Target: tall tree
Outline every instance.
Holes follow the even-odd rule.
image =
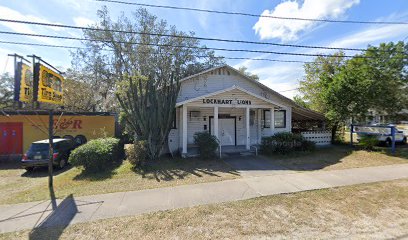
[[[247,67],[243,66],[242,66],[238,68],[238,71],[250,78],[256,81],[259,81],[259,76],[256,74],[250,73],[252,72],[247,71]]]
[[[87,81],[88,75],[85,73],[78,72],[68,68],[65,75],[64,86],[64,105],[65,109],[72,111],[90,111],[97,110],[97,106],[100,105],[97,98],[98,96],[95,92],[96,88],[95,88]]]
[[[83,35],[90,40],[85,42],[86,50],[80,50],[75,54],[76,58],[82,60],[75,66],[82,68],[83,72],[89,72],[95,76],[95,81],[99,81],[101,86],[100,92],[104,99],[116,90],[119,103],[132,130],[137,134],[138,138],[148,141],[149,158],[154,159],[158,158],[172,123],[175,109],[176,99],[178,95],[180,79],[208,68],[223,64],[223,60],[214,56],[214,52],[208,50],[196,39],[190,38],[194,33],[187,33],[177,30],[175,26],[169,26],[166,22],[149,13],[145,9],[141,8],[134,12],[131,19],[122,14],[116,21],[111,20],[108,10],[104,8],[97,12],[100,20],[94,27],[102,30],[85,30]],[[130,33],[139,31],[141,34]]]
[[[341,72],[341,67],[345,64],[344,53],[340,52],[328,57],[319,56],[312,62],[304,65],[306,75],[300,82],[300,91],[303,95],[304,101],[308,102],[311,109],[325,114],[325,116],[329,119],[332,130],[332,141],[335,141],[335,132],[336,134],[341,119],[328,112],[331,112],[329,99],[330,95],[329,88],[335,80],[335,77]]]
[[[293,101],[300,106],[304,108],[310,109],[310,104],[304,100],[301,96],[297,95],[296,94],[293,98]]]
[[[371,82],[370,96],[372,103],[371,109],[386,113],[392,116],[399,112],[402,108],[407,107],[408,97],[405,90],[408,84],[408,44],[401,41],[397,43],[382,43],[377,47],[373,46],[369,46],[367,50],[363,56],[368,57],[364,59],[364,67],[359,70],[366,72],[368,78]]]
[[[311,103],[311,108],[324,114],[329,119],[332,126],[332,138],[334,139],[338,125],[351,118],[358,121],[365,120],[368,110],[374,110],[385,111],[389,114],[393,115],[400,111],[403,107],[407,105],[407,96],[406,92],[407,80],[407,46],[402,41],[396,44],[392,43],[382,44],[378,47],[369,46],[364,53],[356,56],[351,59],[345,60],[342,53],[338,53],[328,57],[318,57],[311,63],[305,64],[305,70],[306,74],[304,78],[300,83],[300,91],[303,93],[304,99]]]
[[[8,73],[5,73],[0,76],[0,108],[9,108],[13,106],[14,88],[14,77],[10,76]]]

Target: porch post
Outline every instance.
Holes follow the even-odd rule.
[[[263,112],[263,110],[261,109],[257,109],[257,116],[258,128],[258,132],[257,130],[258,134],[257,136],[258,138],[258,144],[261,144],[262,134],[262,125],[261,118],[262,118],[261,116]]]
[[[246,107],[246,149],[249,150],[250,148],[250,118],[249,120],[250,116],[250,108],[248,107]]]
[[[183,128],[182,133],[182,155],[188,154],[187,153],[187,106],[184,104],[182,107],[182,119],[183,125],[182,123]]]
[[[288,132],[292,132],[292,109],[291,107],[287,107],[286,110],[286,125]]]
[[[274,115],[275,115],[274,112],[274,108],[271,108],[270,111],[270,135],[272,136],[275,132],[275,128],[274,123],[275,121],[274,118],[275,120]]]
[[[219,138],[218,133],[219,131],[218,132],[219,127],[218,114],[219,116],[218,112],[219,112],[218,106],[214,106],[214,134],[213,134],[218,140]]]

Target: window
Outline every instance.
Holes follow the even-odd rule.
[[[250,126],[253,126],[255,122],[255,116],[256,112],[254,110],[250,110]]]
[[[264,110],[263,113],[263,128],[270,128],[270,116],[271,118],[270,111],[268,110]]]
[[[277,128],[286,128],[286,110],[278,110],[280,111],[275,111],[274,116],[274,127]],[[270,110],[264,110],[263,113],[263,124],[262,122],[263,128],[270,128],[270,118],[271,118],[270,114]]]
[[[274,124],[275,128],[286,128],[286,110],[281,110],[279,111],[275,111],[275,115]]]

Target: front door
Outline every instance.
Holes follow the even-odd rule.
[[[218,137],[220,141],[221,146],[231,145],[235,145],[235,118],[219,118],[218,121],[219,129],[218,133]],[[211,118],[211,134],[214,134],[214,120],[215,119]]]
[[[23,135],[22,123],[0,123],[0,155],[17,154],[21,154],[22,152],[22,133]]]

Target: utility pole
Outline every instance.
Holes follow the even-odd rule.
[[[48,171],[48,185],[50,193],[51,201],[53,210],[54,209],[58,208],[57,207],[56,203],[54,190],[53,185],[53,157],[54,153],[53,148],[53,124],[54,126],[53,119],[53,109],[50,109],[49,112],[49,152]]]
[[[48,173],[48,187],[49,189],[51,202],[53,210],[57,209],[56,199],[53,184],[53,169],[54,151],[53,147],[54,123],[53,119],[54,111],[53,109],[49,109],[49,130],[48,134],[49,142],[49,150]],[[39,81],[39,77],[40,61],[48,65],[60,73],[62,73],[39,57],[33,54],[26,57],[31,57],[33,61],[33,73],[34,71],[33,78],[33,105],[34,109],[41,107],[38,100],[38,95],[39,87],[38,89]]]

